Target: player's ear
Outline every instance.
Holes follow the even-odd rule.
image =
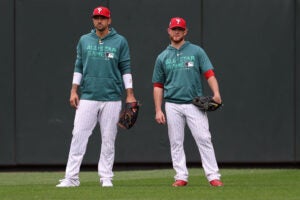
[[[171,29],[169,28],[167,28],[168,35],[169,34],[170,34]]]
[[[187,27],[184,32],[184,36],[187,35],[188,31]]]
[[[110,17],[108,20],[108,25],[111,25],[112,21],[112,19]]]

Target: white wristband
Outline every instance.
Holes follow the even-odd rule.
[[[123,81],[124,83],[125,89],[132,88],[133,88],[132,77],[132,75],[130,74],[125,74],[121,77],[123,77]]]
[[[80,85],[82,77],[82,74],[78,72],[74,72],[73,76],[73,80],[72,83],[78,85]]]

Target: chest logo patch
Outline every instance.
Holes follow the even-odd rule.
[[[110,58],[110,59],[114,58],[114,53],[107,52],[106,54],[106,58]]]
[[[194,62],[190,61],[188,62],[186,62],[185,65],[187,67],[194,67]]]

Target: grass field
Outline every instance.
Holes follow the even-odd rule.
[[[172,169],[131,171],[115,171],[114,188],[104,188],[100,187],[98,179],[97,172],[81,172],[80,177],[81,183],[80,187],[74,188],[56,188],[55,186],[65,173],[61,172],[0,172],[0,200],[36,200],[76,199],[130,200],[179,200],[183,199],[192,200],[300,200],[300,170],[296,169],[221,169],[222,179],[224,183],[224,187],[214,188],[209,185],[204,176],[202,169],[189,168],[190,176],[188,186],[179,188],[170,187],[173,181],[174,172]]]

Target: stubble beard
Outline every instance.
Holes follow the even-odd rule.
[[[179,39],[173,39],[177,37],[174,37],[170,36],[170,41],[171,39],[172,43],[177,44],[181,43],[184,39],[184,37],[180,37]]]
[[[101,32],[105,32],[108,28],[108,26],[106,25],[102,25],[104,24],[100,23],[96,25],[95,24],[95,29],[96,27],[97,31]]]
[[[99,32],[103,32],[108,28],[106,27],[102,27],[100,28],[96,27],[96,28]]]

